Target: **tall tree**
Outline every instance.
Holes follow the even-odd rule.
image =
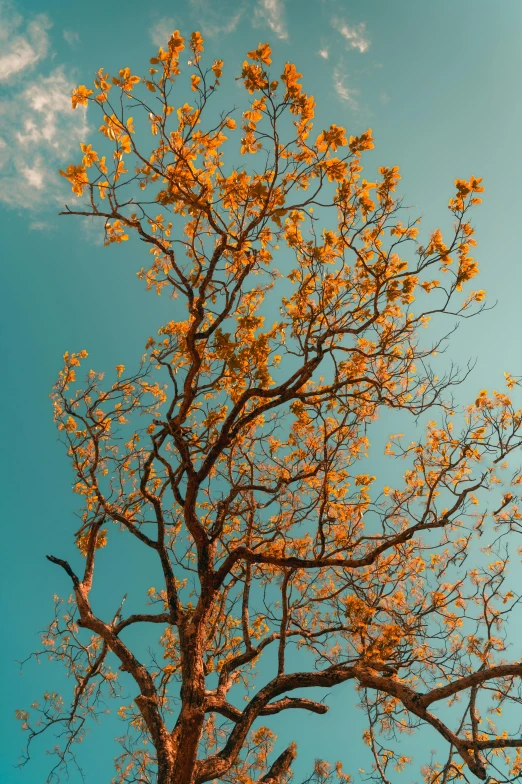
[[[427,783],[494,774],[499,766],[512,776],[522,772],[519,728],[496,729],[487,712],[519,700],[521,661],[506,661],[503,623],[519,600],[507,586],[508,532],[520,527],[514,491],[498,495],[499,472],[520,443],[522,416],[505,393],[482,391],[457,424],[450,389],[464,377],[455,367],[439,378],[429,364],[444,342],[439,333],[429,345],[422,338],[433,317],[472,315],[483,308],[484,291],[460,292],[478,272],[469,209],[480,201],[481,179],[458,180],[449,205],[453,226],[448,239],[437,229],[420,244],[418,220],[409,220],[396,196],[399,169],[381,167],[374,183],[362,178],[361,154],[373,147],[371,129],[355,138],[336,125],[313,135],[314,99],[303,92],[296,66],[287,63],[278,81],[270,76],[271,50],[266,43],[249,53],[240,75],[250,99],[238,133],[233,113],[219,113],[218,91],[224,62],[203,66],[203,40],[197,31],[189,39],[191,106],[177,82],[185,41],[176,30],[142,79],[125,68],[112,78],[100,69],[92,90],[83,85],[73,91],[73,106],[90,104],[103,113],[101,148],[82,144],[83,160],[63,172],[82,203],[64,214],[100,217],[108,245],[137,237],[147,245],[152,259],[139,273],[148,288],[177,298],[172,319],[149,339],[137,370],[129,375],[120,364],[112,384],[90,369],[80,390],[75,375],[87,352],[67,353],[54,392],[55,413],[83,502],[82,524],[74,536],[85,562],[79,571],[56,555],[47,556],[72,582],[74,604],[63,613],[60,600],[43,642],[48,656],[66,667],[76,681],[71,704],[52,692],[20,717],[31,741],[46,729],[58,729],[63,741],[51,779],[69,763],[91,717],[102,713],[105,698],[121,699],[118,712],[127,725],[114,781],[195,784],[212,781],[281,783],[290,774],[294,745],[275,758],[269,717],[290,710],[325,714],[329,706],[316,696],[350,680],[368,717],[363,737],[374,757],[374,776],[387,783],[391,766],[401,769],[411,755],[392,740],[423,725],[447,744],[446,756],[424,761]],[[112,538],[111,557],[126,560],[129,536],[157,560],[162,585],[149,591],[149,605],[127,612],[121,585],[118,611],[101,618],[89,600],[98,567],[108,566],[99,550]],[[403,479],[383,488],[364,468],[369,447],[368,428],[383,407],[421,415],[435,408],[438,421],[428,420],[425,435],[411,444],[392,436],[386,452],[408,459]],[[317,762],[315,780],[348,779],[341,769]],[[147,660],[141,653],[136,627],[160,639]],[[134,702],[123,705],[118,686],[121,677],[135,689]],[[494,537],[483,554],[475,540],[486,532]],[[493,512],[478,504],[480,495],[492,491]],[[129,112],[140,112],[136,133]],[[272,265],[278,251],[283,271]]]

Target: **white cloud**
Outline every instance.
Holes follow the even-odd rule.
[[[317,53],[319,56],[326,60],[329,58],[329,51],[327,47],[322,47]]]
[[[85,110],[82,106],[73,111],[71,104],[71,92],[74,86],[65,76],[61,68],[57,68],[47,77],[39,77],[38,81],[27,88],[22,95],[27,112],[22,124],[22,130],[18,131],[16,136],[20,144],[34,143],[38,145],[43,143],[54,149],[58,153],[65,146],[69,148],[85,134],[87,130],[85,119]]]
[[[194,19],[197,23],[204,36],[213,37],[220,35],[226,35],[234,32],[243,14],[243,8],[237,4],[237,0],[230,2],[223,0],[218,4],[214,4],[211,0],[190,0],[192,15]]]
[[[32,167],[28,166],[24,167],[20,166],[20,172],[27,181],[29,185],[37,190],[42,190],[45,182],[45,170],[41,159],[36,159],[33,163]]]
[[[335,67],[333,73],[333,80],[334,88],[339,98],[344,101],[355,111],[359,110],[359,105],[357,99],[358,93],[357,89],[348,87],[346,83],[348,77],[339,67]]]
[[[156,20],[153,25],[149,29],[149,35],[152,42],[156,47],[165,47],[171,35],[177,27],[175,21],[172,17],[163,17]]]
[[[85,106],[72,110],[70,95],[74,84],[67,79],[62,69],[58,67],[47,76],[38,75],[31,80],[31,84],[23,91],[13,91],[12,96],[0,103],[0,201],[9,206],[36,209],[49,206],[64,199],[69,190],[56,171],[69,162],[68,158],[87,134],[86,111]]]
[[[10,207],[27,210],[52,209],[57,203],[65,201],[71,190],[58,173],[58,169],[63,168],[69,163],[73,150],[79,154],[79,142],[85,140],[88,131],[85,106],[72,110],[71,93],[75,85],[60,66],[42,74],[41,66],[49,47],[48,31],[52,24],[47,16],[41,15],[27,21],[6,0],[0,0],[0,79],[4,80],[2,97],[0,101],[0,202]],[[21,83],[20,74],[27,69],[34,71],[37,66],[38,71]],[[71,33],[73,43],[77,40],[76,34]]]
[[[336,18],[333,18],[331,23],[334,28],[344,37],[347,42],[349,47],[356,49],[361,53],[365,53],[370,48],[370,42],[366,34],[366,26],[364,22],[354,26],[350,26],[345,22]]]
[[[79,43],[80,39],[79,33],[75,31],[67,30],[63,30],[63,37],[70,46],[74,46],[75,44]]]
[[[47,31],[52,26],[47,16],[43,14],[37,16],[24,26],[24,21],[20,14],[16,13],[10,4],[0,1],[0,80],[6,80],[28,67],[34,67],[38,61],[46,56],[49,44]]]
[[[265,22],[276,36],[281,39],[287,39],[288,35],[285,17],[285,9],[282,0],[258,0],[254,13],[254,22]]]

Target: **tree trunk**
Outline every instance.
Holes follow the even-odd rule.
[[[192,622],[186,628],[180,628],[180,647],[182,662],[181,708],[174,734],[176,749],[176,754],[171,777],[164,784],[194,784],[197,762],[197,756],[205,719],[205,680],[203,662],[203,643],[201,627],[197,628]]]

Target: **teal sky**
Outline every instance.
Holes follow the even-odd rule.
[[[461,325],[446,356],[461,365],[476,357],[476,368],[457,393],[460,404],[473,399],[480,388],[502,387],[504,371],[522,374],[521,325],[522,255],[520,250],[522,161],[521,146],[522,3],[518,0],[243,0],[159,0],[155,3],[92,0],[88,3],[41,0],[11,5],[0,0],[0,151],[1,307],[4,377],[1,387],[3,519],[1,590],[3,601],[2,688],[0,784],[42,784],[50,766],[40,743],[32,763],[22,770],[14,768],[23,739],[12,712],[63,682],[56,666],[30,664],[21,678],[17,663],[38,645],[38,632],[51,617],[53,593],[69,594],[66,578],[44,558],[46,552],[65,557],[71,553],[76,500],[71,491],[72,474],[53,425],[49,394],[65,350],[88,349],[91,367],[110,370],[119,362],[132,367],[148,338],[172,312],[172,303],[145,293],[134,272],[144,263],[138,246],[104,248],[95,226],[57,215],[62,204],[73,199],[56,170],[79,157],[78,141],[92,141],[100,118],[70,111],[70,89],[80,83],[89,84],[100,65],[111,73],[128,65],[134,73],[142,73],[158,45],[177,27],[185,35],[199,28],[205,37],[206,57],[226,60],[221,101],[232,107],[237,100],[237,77],[246,52],[266,40],[273,46],[275,71],[288,59],[303,73],[304,90],[317,98],[316,130],[335,122],[355,135],[372,126],[376,148],[367,158],[370,166],[399,165],[403,176],[401,192],[429,230],[450,225],[446,206],[456,177],[483,176],[484,200],[472,218],[477,230],[480,285],[497,308]],[[281,718],[275,730],[301,744],[300,771],[316,757],[342,760],[349,773],[370,765],[359,740],[362,715],[353,710],[350,689],[332,694],[330,715]],[[103,731],[95,731],[80,756],[88,782],[109,782],[116,748],[111,739],[119,730],[117,720],[109,716]],[[118,581],[131,578],[136,592],[153,585],[151,571],[135,572],[136,554],[129,552],[129,568],[105,574],[98,589],[100,601],[119,603]],[[434,740],[424,734],[415,749],[430,751]],[[396,432],[392,416],[381,426]],[[418,780],[416,769],[406,778]]]

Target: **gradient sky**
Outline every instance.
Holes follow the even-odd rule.
[[[304,89],[317,98],[317,128],[336,122],[355,135],[372,126],[376,147],[368,157],[371,165],[400,165],[404,198],[424,218],[424,229],[449,226],[447,204],[456,177],[482,176],[486,187],[484,202],[474,214],[481,271],[480,285],[496,308],[475,320],[463,322],[447,355],[460,365],[476,357],[476,369],[458,392],[459,403],[473,399],[480,388],[502,387],[504,371],[522,373],[521,329],[521,129],[522,3],[518,0],[258,0],[159,0],[155,2],[33,0],[17,5],[0,1],[0,210],[4,381],[1,386],[3,420],[2,483],[4,493],[1,582],[3,601],[2,687],[0,784],[42,784],[50,765],[40,744],[31,764],[20,771],[14,767],[24,738],[13,718],[14,707],[25,707],[46,689],[61,685],[57,666],[30,664],[21,678],[17,662],[38,645],[38,632],[51,617],[53,593],[69,594],[66,577],[44,559],[46,553],[69,556],[75,521],[70,469],[54,428],[48,396],[65,350],[89,350],[91,366],[103,371],[121,362],[131,367],[147,339],[171,312],[172,304],[144,292],[134,273],[143,264],[139,247],[104,248],[94,226],[57,215],[60,205],[72,198],[56,170],[79,156],[78,140],[91,141],[98,118],[70,110],[70,88],[89,81],[100,66],[111,72],[128,65],[134,74],[143,72],[153,51],[177,27],[185,35],[198,28],[206,38],[206,57],[225,59],[222,100],[235,104],[236,82],[245,53],[263,40],[272,44],[276,68],[289,59],[304,75]],[[301,741],[300,771],[316,756],[342,760],[350,773],[369,764],[359,740],[362,715],[353,709],[350,689],[339,690],[329,699],[330,715],[279,718],[282,737]],[[95,731],[80,755],[88,782],[109,782],[118,721],[110,716],[104,731]],[[115,572],[105,576],[99,590],[100,601],[130,575],[137,591],[150,587],[150,573],[129,570],[127,574]],[[429,750],[434,740],[424,734],[415,748]],[[396,431],[391,417],[381,426]],[[405,778],[419,780],[414,768]]]

